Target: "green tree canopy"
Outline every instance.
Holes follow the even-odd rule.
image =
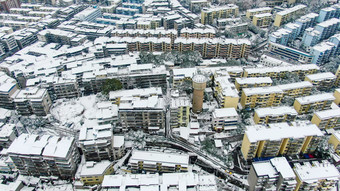
[[[118,79],[114,79],[114,78],[112,79],[108,79],[106,80],[104,86],[103,84],[102,93],[106,95],[111,91],[114,91],[122,89],[122,84]]]

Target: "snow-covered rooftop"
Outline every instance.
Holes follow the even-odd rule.
[[[334,109],[319,111],[315,112],[316,115],[322,120],[333,118],[340,118],[340,108],[336,109]]]
[[[312,87],[313,87],[313,84],[311,82],[307,81],[300,81],[302,82],[298,82],[287,84],[278,85],[278,87],[284,91],[295,89],[301,88]]]
[[[313,103],[317,102],[322,101],[330,100],[331,101],[335,100],[335,97],[330,93],[324,93],[322,94],[318,94],[302,97],[296,98],[296,102],[297,101],[302,105]]]
[[[285,106],[281,106],[279,107],[275,107],[261,108],[257,108],[255,111],[255,112],[259,117],[272,116],[281,116],[287,114],[293,115],[297,115],[298,114],[294,108],[292,107]]]
[[[307,78],[313,81],[319,81],[331,79],[336,79],[336,77],[333,73],[329,72],[324,72],[326,73],[318,73],[314,74],[306,75]]]
[[[305,182],[308,184],[317,183],[318,181],[326,179],[327,180],[331,180],[338,181],[340,176],[339,172],[335,166],[329,162],[325,160],[320,163],[317,161],[313,161],[311,165],[309,162],[305,162],[302,166],[300,163],[295,163],[294,168],[295,166],[294,171],[301,181]]]
[[[260,95],[265,94],[279,93],[283,93],[283,91],[277,86],[267,86],[269,87],[264,87],[248,88],[244,88],[243,91],[246,96],[248,96],[260,94]]]
[[[82,163],[78,168],[80,168],[79,173],[80,177],[86,177],[97,176],[101,176],[105,174],[108,169],[109,168],[110,168],[113,163],[107,160],[105,160],[98,162],[90,161]]]
[[[215,109],[215,110],[212,114],[214,119],[215,118],[231,117],[237,117],[238,115],[238,114],[235,108],[221,108],[219,109]]]
[[[271,83],[273,82],[270,77],[250,77],[248,78],[236,78],[236,82],[239,84],[256,84],[267,83]]]
[[[182,167],[187,167],[189,164],[189,155],[184,154],[170,153],[158,152],[154,151],[150,151],[132,150],[132,155],[129,160],[129,163],[138,163],[138,161],[143,161],[144,164],[151,164],[156,165],[156,163],[160,163],[165,166],[169,166],[182,165]]]

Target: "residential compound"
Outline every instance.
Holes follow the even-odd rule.
[[[274,26],[280,27],[281,25],[290,21],[290,19],[295,18],[293,17],[297,18],[305,13],[307,5],[303,5],[299,4],[301,5],[297,5],[291,8],[289,8],[280,12],[276,13],[274,22]]]
[[[234,17],[238,16],[239,12],[239,7],[233,4],[226,4],[228,5],[218,7],[204,8],[201,11],[201,23],[204,24],[212,24],[214,19],[233,17]]]
[[[331,105],[335,99],[334,96],[330,93],[324,93],[322,94],[317,94],[303,97],[299,97],[295,99],[294,103],[294,107],[296,111],[300,114],[307,113],[313,111],[317,111],[330,109]]]
[[[318,127],[314,124],[308,122],[298,121],[300,122],[295,122],[290,125],[286,122],[280,123],[274,123],[266,125],[260,125],[248,126],[245,132],[242,143],[241,151],[244,159],[247,160],[251,160],[255,158],[264,157],[274,157],[280,155],[287,155],[287,156],[300,154],[301,153],[306,154],[313,153],[316,149],[320,142],[321,138],[323,135]]]
[[[286,121],[290,122],[295,121],[296,118],[298,114],[294,108],[292,107],[282,106],[278,106],[280,107],[275,107],[261,108],[255,109],[254,120],[255,123],[258,124],[266,124],[273,123],[286,122]]]

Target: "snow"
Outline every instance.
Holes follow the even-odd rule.
[[[317,94],[309,96],[302,97],[296,98],[296,102],[297,101],[302,105],[313,103],[317,102],[322,101],[330,100],[331,101],[335,100],[335,97],[330,93],[326,93],[322,94]]]
[[[315,112],[316,115],[322,120],[333,118],[340,118],[340,109],[329,109],[331,110],[326,110]]]
[[[331,164],[327,161],[325,160],[320,163],[317,161],[311,162],[314,164],[312,165],[308,162],[306,162],[302,165],[298,163],[295,163],[295,167],[294,170],[297,176],[304,182],[311,183],[315,183],[322,179],[333,180],[337,181],[338,180],[340,176],[339,172],[336,167],[332,164]]]
[[[112,164],[113,163],[107,160],[102,160],[104,161],[97,162],[91,161],[87,162],[83,162],[78,168],[80,169],[79,173],[80,177],[95,176],[99,176],[104,175],[109,168]]]

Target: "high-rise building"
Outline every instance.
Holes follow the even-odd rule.
[[[193,84],[193,100],[192,111],[195,113],[200,113],[202,110],[203,105],[204,91],[206,87],[207,78],[205,76],[201,75],[195,75],[192,80]]]
[[[300,4],[301,5],[297,5],[291,8],[289,8],[280,12],[276,13],[274,24],[274,26],[280,27],[282,24],[286,23],[293,18],[296,17],[300,16],[304,14],[307,7],[308,6],[304,5]]]
[[[298,115],[296,111],[293,107],[281,106],[280,107],[260,108],[255,109],[254,120],[255,124],[266,124],[270,123],[289,122],[295,121],[295,120],[297,116]]]

